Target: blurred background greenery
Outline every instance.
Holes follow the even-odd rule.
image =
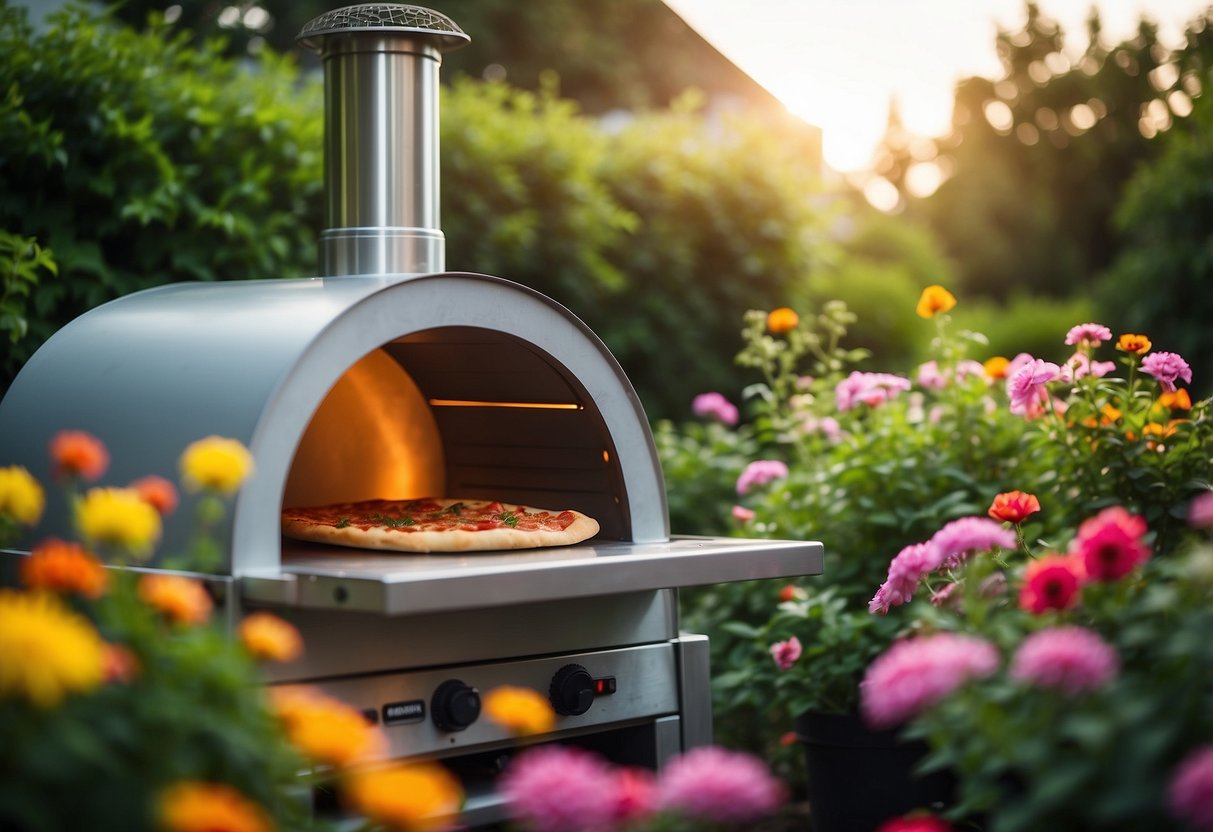
[[[1201,93],[1213,69],[1213,9],[1190,23],[1179,48],[1164,47],[1148,20],[1129,41],[1105,45],[1093,13],[1085,55],[1063,71],[1041,70],[1062,47],[1060,27],[1030,2],[1022,29],[998,32],[1002,77],[968,79],[957,85],[952,130],[923,151],[893,112],[873,169],[899,191],[897,207],[882,213],[821,164],[820,137],[712,48],[659,0],[432,0],[473,37],[471,46],[445,56],[442,134],[443,218],[449,268],[498,274],[548,293],[588,322],[619,358],[653,418],[685,416],[692,396],[709,389],[737,390],[752,378],[733,364],[744,309],[790,305],[805,313],[839,297],[860,316],[850,338],[873,351],[872,367],[909,369],[927,353],[912,301],[924,285],[941,282],[964,299],[954,318],[990,336],[989,354],[1063,357],[1056,333],[1084,319],[1150,335],[1157,348],[1182,353],[1195,369],[1194,394],[1208,395],[1213,365],[1213,223],[1213,101]],[[321,107],[315,59],[294,46],[294,34],[332,2],[184,2],[129,0],[108,12],[31,13],[0,0],[0,228],[8,244],[0,246],[0,390],[53,330],[102,301],[150,285],[173,281],[314,275],[321,216]],[[925,153],[948,174],[942,186],[926,198],[911,195],[905,173]]]

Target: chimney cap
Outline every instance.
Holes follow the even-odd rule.
[[[311,49],[319,49],[319,39],[326,35],[365,32],[377,33],[396,32],[424,35],[431,38],[440,51],[448,51],[464,45],[471,40],[450,18],[438,12],[420,6],[384,3],[368,3],[339,8],[323,14],[306,24],[296,38],[301,44]]]

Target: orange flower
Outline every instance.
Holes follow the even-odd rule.
[[[394,764],[388,767],[360,770],[351,773],[344,783],[344,793],[352,808],[372,821],[402,832],[431,832],[451,828],[463,801],[463,793],[459,781],[448,771],[436,762]]]
[[[1128,353],[1143,355],[1149,352],[1152,346],[1150,339],[1144,335],[1138,334],[1122,334],[1119,338],[1115,349]]]
[[[1186,411],[1191,409],[1192,403],[1188,391],[1183,388],[1178,388],[1173,392],[1165,392],[1161,393],[1157,402],[1157,406],[1164,408],[1182,410]]]
[[[253,613],[244,618],[239,629],[240,638],[245,647],[254,658],[272,661],[286,662],[295,659],[302,653],[303,645],[301,636],[294,626],[272,613],[262,611]]]
[[[998,380],[1006,378],[1010,362],[1008,359],[1002,356],[995,356],[985,361],[983,365],[986,376],[992,380]]]
[[[799,318],[796,312],[790,308],[786,307],[781,307],[773,310],[768,314],[767,321],[767,327],[770,332],[774,334],[782,334],[795,330],[799,323]]]
[[[917,304],[916,311],[919,316],[925,318],[930,318],[939,313],[951,310],[957,303],[956,299],[950,292],[940,285],[931,285],[924,289]]]
[[[223,784],[184,780],[177,782],[162,793],[160,801],[160,821],[165,832],[270,832],[276,827],[264,809],[232,787]]]
[[[23,584],[31,589],[41,589],[64,593],[77,593],[88,598],[98,598],[104,593],[108,582],[108,573],[99,560],[77,544],[51,539],[39,545],[21,564],[21,576]]]
[[[1185,419],[1173,419],[1165,425],[1158,423],[1152,422],[1145,424],[1142,431],[1143,437],[1147,439],[1147,448],[1153,450],[1159,447],[1157,440],[1159,441],[1167,439],[1175,434],[1179,425],[1190,420]]]
[[[1040,511],[1041,507],[1038,498],[1034,495],[1015,490],[996,495],[988,511],[988,515],[997,520],[1018,524],[1031,515]]]
[[[104,647],[103,663],[105,680],[110,683],[128,683],[132,681],[138,676],[140,669],[140,663],[136,654],[128,647],[118,644],[106,643]]]
[[[178,503],[178,495],[175,486],[165,478],[154,475],[149,475],[132,482],[129,488],[137,493],[143,500],[154,508],[159,515],[166,516],[174,511]]]
[[[516,735],[523,736],[545,733],[551,731],[555,723],[555,713],[547,697],[532,688],[505,685],[493,689],[486,694],[483,701],[483,711],[489,719]]]
[[[148,574],[141,578],[138,585],[138,594],[141,600],[153,607],[174,624],[197,625],[205,623],[209,618],[213,604],[202,583],[198,580],[170,574]]]
[[[50,453],[55,466],[55,476],[78,477],[90,481],[98,479],[108,467],[110,461],[108,453],[103,443],[89,433],[82,431],[65,430],[58,433],[52,438],[50,445]]]
[[[282,688],[271,691],[271,706],[284,725],[288,739],[302,754],[316,763],[337,766],[346,766],[382,752],[386,746],[385,738],[379,730],[368,723],[361,713],[345,703],[307,688]]]

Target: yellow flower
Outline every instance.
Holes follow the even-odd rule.
[[[54,596],[44,593],[23,593],[11,590],[0,590],[0,697],[20,696],[41,708],[53,708],[69,693],[90,691],[102,683],[104,671],[104,644],[94,627],[84,618],[68,609]]]
[[[1008,359],[1002,356],[994,356],[984,362],[983,366],[985,374],[992,380],[997,380],[1006,378],[1010,363]]]
[[[1143,355],[1149,352],[1152,346],[1150,339],[1146,335],[1126,333],[1119,336],[1116,349],[1124,352]]]
[[[159,538],[161,531],[161,520],[154,508],[134,489],[105,487],[90,489],[78,504],[76,510],[77,521],[81,534],[87,541],[95,544],[116,546],[134,554],[146,553]]]
[[[291,688],[271,691],[272,708],[282,722],[289,740],[303,755],[317,763],[336,766],[346,766],[381,752],[386,746],[385,738],[379,730],[368,723],[361,713],[345,703],[309,689]]]
[[[931,285],[924,289],[917,304],[916,311],[918,315],[924,318],[930,318],[939,313],[951,310],[957,303],[956,299],[950,292],[940,285]]]
[[[770,332],[774,334],[782,334],[795,330],[799,323],[799,317],[795,311],[787,307],[781,307],[771,311],[768,315],[767,320],[767,327]]]
[[[263,611],[253,613],[244,618],[239,629],[241,639],[245,647],[254,658],[282,662],[291,661],[301,654],[303,647],[302,639],[297,629],[292,625],[278,616]]]
[[[147,574],[140,579],[137,590],[139,598],[157,610],[171,622],[184,625],[199,625],[208,621],[213,604],[201,581],[172,574]]]
[[[175,783],[162,793],[160,801],[161,828],[168,832],[270,832],[276,827],[263,808],[232,787],[222,784],[186,780]]]
[[[453,775],[437,763],[423,762],[408,764],[397,764],[389,767],[353,771],[345,781],[343,790],[352,808],[372,821],[402,832],[427,832],[449,828],[463,802],[462,787]]]
[[[192,490],[205,489],[227,495],[233,493],[252,472],[253,462],[251,454],[238,440],[211,436],[192,443],[185,449],[180,461],[181,472],[186,486]]]
[[[0,468],[0,518],[9,517],[17,523],[28,526],[34,526],[41,517],[45,502],[44,491],[37,481],[24,467],[16,466]]]
[[[507,685],[495,688],[487,693],[483,701],[483,711],[488,718],[515,734],[523,736],[544,733],[551,731],[555,723],[555,713],[547,698],[534,689]]]
[[[109,577],[105,568],[98,559],[77,544],[51,539],[38,545],[21,564],[22,581],[27,588],[78,594],[91,598],[99,598],[105,591]]]

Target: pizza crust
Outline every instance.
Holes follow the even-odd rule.
[[[288,516],[289,509],[282,518],[282,534],[293,539],[342,546],[379,550],[421,553],[442,552],[497,551],[569,545],[579,543],[596,535],[600,528],[596,520],[580,512],[569,510],[576,518],[563,530],[524,530],[508,527],[472,531],[461,529],[402,531],[379,527],[364,529],[351,525],[342,528]],[[552,514],[563,513],[532,507],[520,507],[530,513],[548,511]],[[445,504],[469,501],[443,500]]]

